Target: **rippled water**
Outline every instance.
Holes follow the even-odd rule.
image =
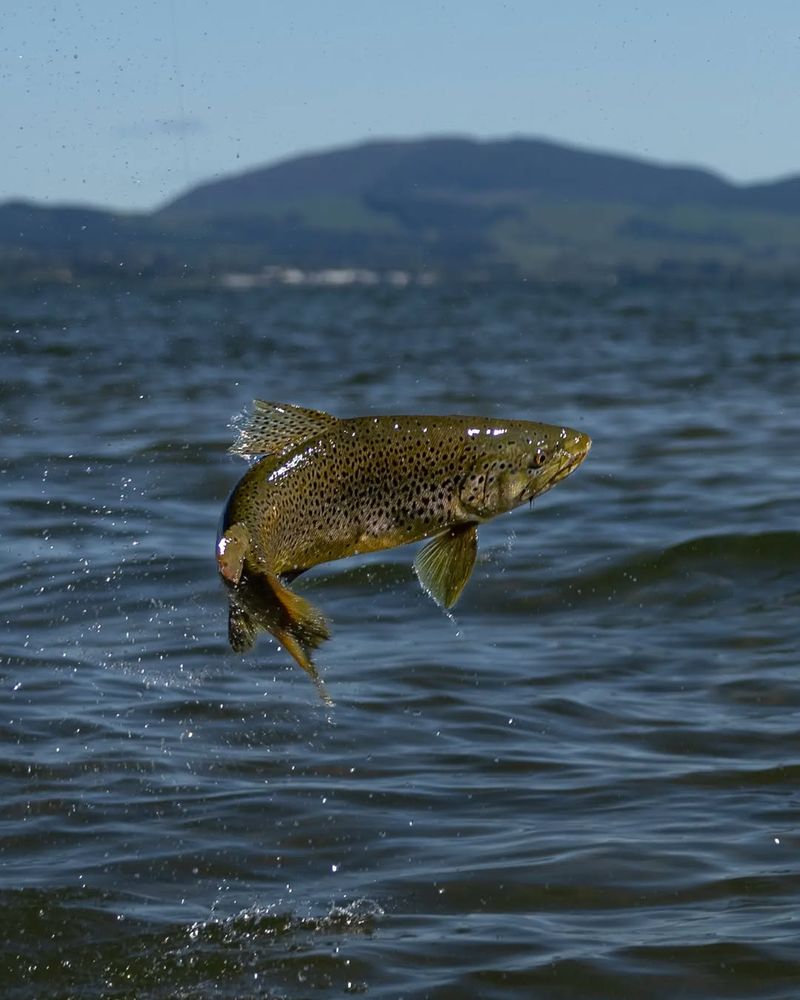
[[[800,297],[776,290],[546,292],[522,289],[283,289],[175,294],[61,288],[0,298],[2,382],[0,740],[0,980],[3,997],[298,997],[362,994],[383,998],[796,997],[800,978],[800,462]],[[539,502],[482,528],[479,565],[451,621],[420,593],[406,549],[320,567],[295,584],[333,619],[333,636],[318,661],[336,706],[329,708],[286,654],[268,641],[243,658],[226,648],[226,600],[217,581],[212,547],[220,508],[245,466],[226,452],[235,420],[254,395],[348,414],[458,411],[563,422],[591,433],[595,447],[581,470]]]

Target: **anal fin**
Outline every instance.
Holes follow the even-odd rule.
[[[302,668],[313,675],[313,669],[310,652],[330,636],[325,618],[310,602],[281,583],[277,576],[270,573],[265,575],[281,609],[278,624],[270,630],[291,654]]]
[[[458,599],[471,574],[477,554],[477,526],[473,523],[453,527],[436,536],[421,549],[414,562],[415,571],[423,588],[437,603],[446,608],[452,607]]]

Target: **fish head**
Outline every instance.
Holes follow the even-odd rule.
[[[586,456],[591,446],[591,440],[586,434],[567,427],[518,421],[490,429],[481,435],[479,452],[461,488],[460,501],[466,513],[482,520],[511,510],[549,490],[578,467]]]

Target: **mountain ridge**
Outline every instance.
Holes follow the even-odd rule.
[[[350,146],[307,153],[197,184],[150,212],[122,212],[90,206],[44,206],[18,200],[0,204],[0,275],[36,274],[54,268],[74,274],[109,273],[115,268],[147,277],[190,273],[210,279],[230,271],[257,272],[266,267],[406,269],[455,276],[517,276],[554,280],[626,274],[750,274],[800,278],[800,175],[741,185],[702,167],[672,165],[522,136],[485,140],[456,135],[420,139],[373,139]]]
[[[745,208],[769,193],[779,209],[800,211],[800,174],[747,184],[732,182],[716,171],[692,165],[663,163],[641,157],[588,149],[537,138],[513,137],[485,141],[457,135],[418,139],[376,139],[344,147],[306,153],[203,182],[167,202],[153,214],[171,213],[182,208],[201,209],[210,197],[216,207],[224,206],[226,193],[234,191],[238,198],[265,196],[272,199],[320,194],[351,194],[376,186],[393,187],[399,183],[396,169],[376,178],[375,166],[399,167],[418,184],[445,181],[460,189],[544,190],[601,199],[632,197],[635,203],[713,199],[729,205],[741,197]],[[337,183],[331,184],[330,166],[341,168],[343,162],[361,167],[359,172],[334,174]],[[630,180],[639,181],[638,190],[631,191]],[[780,193],[788,192],[784,203],[780,201]]]

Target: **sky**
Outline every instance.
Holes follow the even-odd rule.
[[[692,0],[652,3],[537,0],[280,0],[38,0],[4,5],[0,15],[0,201],[22,198],[54,204],[77,203],[127,210],[152,209],[199,182],[261,166],[299,153],[379,138],[455,134],[491,138],[522,134],[664,162],[704,166],[740,183],[800,174],[800,4],[795,0]]]

